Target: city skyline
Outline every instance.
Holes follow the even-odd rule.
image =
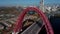
[[[38,5],[36,6],[40,5],[40,0],[0,0],[0,6],[27,6],[34,5]],[[60,4],[60,0],[59,1],[57,0],[44,0],[44,3],[47,4],[55,4],[53,3],[57,4]]]

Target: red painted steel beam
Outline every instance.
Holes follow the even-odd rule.
[[[48,34],[54,34],[53,30],[50,23],[48,19],[43,12],[44,11],[42,11],[39,9],[35,7],[29,7],[25,9],[24,9],[21,14],[20,14],[18,19],[16,23],[16,25],[14,29],[14,31],[15,33],[22,29],[22,25],[23,23],[22,22],[26,13],[30,10],[33,10],[38,13],[38,14],[41,18],[43,21],[44,22],[47,33]]]

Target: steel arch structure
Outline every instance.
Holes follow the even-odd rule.
[[[15,34],[20,30],[22,29],[22,25],[23,23],[22,22],[26,13],[30,10],[33,10],[37,12],[40,17],[41,15],[41,18],[45,24],[45,29],[46,27],[47,34],[54,34],[53,30],[50,23],[48,19],[43,12],[39,9],[35,7],[29,7],[25,9],[24,9],[21,14],[20,14],[18,19],[16,23],[16,25],[13,31],[14,31],[14,34]]]

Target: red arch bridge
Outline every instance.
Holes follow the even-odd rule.
[[[22,22],[26,13],[30,10],[33,10],[37,12],[39,16],[41,16],[42,21],[43,20],[47,33],[48,34],[54,34],[53,30],[50,23],[48,19],[43,12],[39,9],[35,7],[29,7],[25,9],[24,9],[20,15],[19,16],[18,21],[17,19],[16,25],[14,29],[12,34],[18,34],[18,32],[22,29],[22,25],[23,23]],[[24,32],[21,34],[27,34],[29,32]],[[35,33],[31,33],[29,34],[33,34]],[[36,25],[35,23],[34,27]],[[37,27],[38,27],[38,26],[37,25]],[[33,29],[33,28],[32,27],[32,29]],[[28,30],[27,29],[27,31],[28,31]],[[33,32],[33,31],[32,30],[32,32]],[[37,34],[37,33],[36,32],[36,34]]]

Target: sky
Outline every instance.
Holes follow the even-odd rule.
[[[40,0],[0,0],[0,6],[25,6],[34,5],[38,5],[36,6],[40,5]],[[60,0],[44,0],[44,3],[47,4],[54,4],[52,3],[60,4]]]

